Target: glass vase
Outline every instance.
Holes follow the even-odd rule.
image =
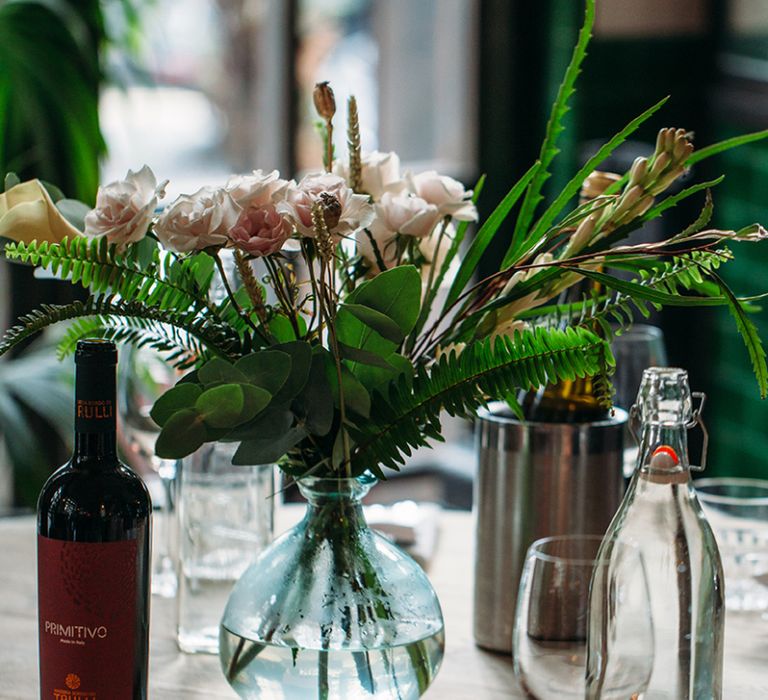
[[[423,695],[438,671],[444,652],[444,624],[437,596],[420,566],[401,550],[366,525],[360,502],[373,483],[372,479],[332,479],[303,478],[298,485],[308,504],[305,518],[266,549],[235,585],[225,609],[220,632],[220,660],[225,677],[242,699],[279,698],[285,700],[342,698],[349,700],[364,698],[409,700]]]

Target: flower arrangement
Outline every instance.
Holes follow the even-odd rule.
[[[557,153],[557,140],[591,32],[595,3],[588,1],[584,26],[553,107],[539,157],[469,240],[483,179],[471,190],[444,174],[403,172],[397,153],[361,152],[356,102],[349,98],[348,160],[334,159],[333,119],[337,108],[331,87],[320,83],[314,92],[326,148],[324,171],[305,175],[298,182],[261,169],[178,198],[156,213],[165,189],[147,166],[99,189],[95,209],[61,198],[37,181],[18,183],[11,177],[0,201],[0,234],[13,240],[4,247],[5,258],[41,267],[89,291],[87,301],[40,308],[5,335],[0,353],[49,324],[76,318],[61,344],[62,354],[71,351],[79,337],[99,335],[167,351],[169,361],[190,372],[157,402],[151,415],[162,428],[156,448],[160,457],[182,457],[209,441],[239,441],[234,461],[241,464],[277,461],[294,476],[384,474],[382,467],[399,468],[411,450],[440,435],[440,412],[465,416],[493,397],[513,402],[516,390],[581,376],[601,376],[601,400],[610,404],[611,338],[651,307],[728,305],[745,342],[763,395],[768,388],[765,354],[749,315],[751,299],[738,299],[717,271],[734,256],[727,245],[735,241],[760,242],[768,235],[758,223],[734,231],[708,228],[713,208],[710,191],[721,179],[690,185],[672,196],[664,196],[669,186],[701,159],[768,134],[749,134],[696,151],[686,129],[661,128],[653,153],[637,160],[626,174],[610,178],[595,172],[602,162],[664,104],[664,99],[627,124],[583,165],[544,208],[542,190]],[[702,195],[702,213],[684,230],[658,243],[626,246],[621,240],[682,200]],[[503,234],[510,244],[496,274],[475,282],[476,266],[492,239]],[[560,292],[585,279],[599,283],[600,290],[568,304],[556,303]],[[580,189],[591,193],[583,203],[571,204]]]

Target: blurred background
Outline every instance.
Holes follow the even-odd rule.
[[[97,187],[147,163],[161,179],[170,178],[169,197],[224,180],[229,173],[278,168],[285,177],[321,165],[320,142],[314,131],[311,91],[315,81],[330,80],[339,104],[355,93],[361,113],[363,150],[396,150],[408,169],[436,169],[472,185],[483,172],[489,177],[479,204],[483,218],[536,157],[550,105],[569,58],[582,17],[582,3],[571,0],[273,0],[37,0],[0,0],[0,177],[13,170],[24,180],[36,176],[56,184],[68,195],[92,203]],[[598,0],[598,22],[549,191],[558,190],[589,152],[644,109],[668,93],[672,98],[659,117],[611,160],[610,168],[625,169],[636,155],[650,153],[660,126],[684,127],[695,132],[697,145],[768,127],[768,2],[761,0]],[[670,311],[653,320],[664,329],[670,363],[690,369],[692,387],[709,394],[705,417],[712,438],[708,474],[762,476],[768,469],[768,404],[760,401],[746,352],[725,309]],[[42,338],[0,364],[0,512],[33,507],[42,481],[65,458],[71,425],[71,363],[58,364],[49,339]],[[715,224],[729,229],[768,219],[768,145],[758,142],[709,161],[694,175],[698,181],[729,172],[716,194]],[[424,481],[425,496],[456,506],[470,506],[474,457],[469,429],[452,426],[448,446],[414,460],[412,474],[440,475]],[[0,261],[0,329],[42,302],[70,300],[77,292],[67,283],[32,281],[29,270]],[[763,246],[728,268],[729,283],[742,295],[764,291],[768,276]],[[681,207],[662,224],[672,233],[690,223],[699,212]],[[482,266],[490,272],[500,251],[490,249]],[[754,319],[764,334],[768,327],[767,310]],[[343,132],[343,114],[335,126]]]

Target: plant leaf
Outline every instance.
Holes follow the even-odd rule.
[[[756,327],[748,317],[740,302],[736,297],[722,278],[712,270],[707,270],[707,274],[716,282],[727,300],[729,310],[734,318],[739,332],[747,349],[758,384],[761,398],[765,398],[768,391],[768,366],[766,366],[766,353],[763,347]]]
[[[236,362],[234,367],[244,375],[249,383],[264,389],[274,396],[283,387],[291,372],[291,356],[287,353],[274,350],[261,350],[243,357]]]
[[[248,377],[234,365],[220,358],[213,358],[199,369],[198,374],[198,381],[206,387],[211,387],[223,384],[234,384],[245,383],[249,381]]]
[[[454,303],[472,277],[483,254],[507,216],[539,169],[541,164],[537,161],[515,184],[480,228],[464,258],[449,291],[443,308],[443,312]]]
[[[410,333],[418,317],[421,295],[421,276],[414,265],[403,265],[386,270],[370,280],[359,285],[347,298],[347,304],[356,304],[369,307],[392,319],[400,328],[404,336]]]
[[[570,180],[537,222],[528,236],[523,239],[516,239],[502,262],[501,268],[507,268],[528,253],[529,245],[537,243],[553,223],[555,219],[562,210],[577,193],[586,177],[592,172],[620,145],[646,121],[666,103],[669,98],[665,97],[640,115],[629,122],[626,126],[599,149]]]
[[[197,384],[184,383],[175,386],[166,392],[156,400],[150,412],[150,416],[158,426],[163,427],[173,414],[183,409],[192,409],[203,390]]]
[[[196,451],[206,440],[207,435],[205,423],[200,415],[193,409],[186,409],[176,413],[166,422],[158,436],[155,447],[156,456],[166,459],[180,459]]]
[[[307,432],[301,427],[295,427],[278,437],[262,438],[242,441],[233,458],[232,463],[236,465],[250,465],[275,463],[291,448],[307,436]]]
[[[584,20],[568,66],[551,110],[538,160],[541,164],[525,196],[513,235],[510,249],[505,256],[502,267],[508,267],[507,261],[514,259],[519,245],[525,238],[525,233],[529,228],[539,202],[543,199],[541,192],[543,185],[550,176],[549,167],[559,151],[556,144],[560,134],[564,131],[563,118],[570,109],[568,103],[575,90],[575,84],[581,70],[581,66],[587,54],[587,50],[595,20],[595,0],[586,0]]]
[[[339,307],[339,311],[344,310],[350,313],[360,321],[386,339],[394,343],[400,343],[405,337],[401,328],[393,319],[371,307],[353,303],[344,303]]]

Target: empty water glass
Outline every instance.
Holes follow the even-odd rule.
[[[213,443],[205,445],[188,457],[181,460],[178,478],[179,551],[178,574],[179,587],[177,602],[177,640],[180,650],[189,653],[218,653],[219,625],[228,597],[235,582],[273,538],[274,465],[237,466],[231,463],[237,443]]]
[[[725,580],[725,594],[726,608],[730,610],[751,611],[768,611],[768,481],[755,479],[725,477],[697,479],[694,483],[698,498],[715,536],[723,565]]]
[[[607,624],[621,632],[621,641],[611,644],[611,675],[601,683],[600,700],[625,700],[643,692],[650,678],[653,664],[653,637],[651,612],[645,573],[640,552],[632,547],[624,558],[626,570],[633,575],[617,580],[613,572],[597,570],[601,565],[595,560],[603,537],[587,535],[569,535],[539,539],[530,546],[520,583],[513,641],[513,657],[515,674],[530,697],[540,700],[584,699],[586,694],[587,640],[590,618],[590,586],[594,576],[601,581],[611,580],[614,603],[599,606],[599,614],[612,616]],[[618,608],[614,601],[622,601]]]

